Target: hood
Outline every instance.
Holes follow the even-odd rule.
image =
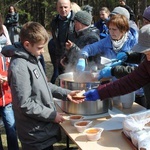
[[[16,42],[18,43],[14,43],[14,45],[8,45],[3,47],[1,53],[6,57],[16,57],[23,58],[33,63],[37,63],[37,58],[34,56],[30,54],[32,53],[27,52],[23,46],[20,42]]]

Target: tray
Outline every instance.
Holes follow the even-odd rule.
[[[125,135],[123,131],[122,130],[122,135],[129,145],[131,146],[132,150],[137,150],[139,149],[135,146],[134,145],[131,140],[132,139],[130,139]]]

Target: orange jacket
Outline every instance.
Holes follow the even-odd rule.
[[[11,93],[11,91],[7,81],[3,81],[2,83],[0,80],[0,107],[2,107],[12,102]],[[4,57],[0,52],[0,76],[7,77],[7,73],[9,64],[9,58]]]

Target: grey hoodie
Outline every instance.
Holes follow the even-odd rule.
[[[23,150],[41,150],[51,145],[60,140],[60,128],[59,124],[53,122],[56,116],[56,108],[54,104],[53,97],[60,98],[66,101],[66,97],[70,90],[64,89],[62,88],[47,82],[47,79],[44,72],[39,60],[24,49],[23,45],[20,43],[16,43],[13,45],[5,46],[2,50],[2,54],[7,57],[11,57],[10,66],[8,72],[8,79],[12,93],[13,107],[15,115],[16,123],[17,130],[20,141],[21,141]]]

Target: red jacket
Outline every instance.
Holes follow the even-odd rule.
[[[0,107],[2,107],[12,102],[11,93],[11,91],[8,85],[8,82],[7,81],[1,82],[0,80]],[[6,77],[7,77],[7,73],[9,64],[9,58],[4,57],[0,52],[0,75]]]

